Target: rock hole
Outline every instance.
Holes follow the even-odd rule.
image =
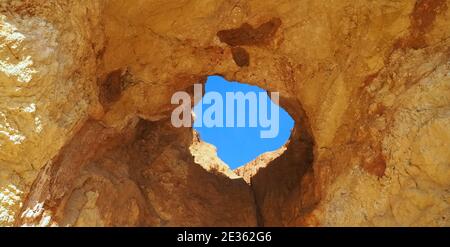
[[[209,76],[205,85],[205,93],[203,99],[195,105],[193,110],[195,115],[194,130],[194,140],[190,150],[196,158],[196,162],[208,166],[207,169],[215,169],[232,176],[236,173],[245,178],[246,182],[250,182],[250,177],[255,174],[259,168],[264,167],[270,162],[282,154],[285,150],[295,122],[287,112],[272,101],[266,91],[256,86],[252,86],[236,82],[229,82],[219,76]],[[273,134],[269,139],[264,133]],[[231,174],[230,169],[236,172]],[[249,169],[244,168],[248,164]]]

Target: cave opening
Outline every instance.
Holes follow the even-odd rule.
[[[204,93],[202,99],[196,103],[193,109],[194,121],[193,127],[194,133],[194,143],[191,147],[191,152],[196,158],[197,162],[211,164],[211,160],[235,171],[238,175],[242,176],[249,182],[248,170],[253,170],[253,174],[260,168],[265,166],[284,152],[292,132],[295,122],[291,116],[284,109],[278,105],[279,95],[273,92],[269,94],[262,88],[234,81],[230,82],[220,76],[215,75],[208,77],[204,86]]]
[[[202,97],[194,101],[192,112],[194,123],[192,127],[193,133],[193,142],[189,148],[195,162],[211,173],[224,175],[232,180],[244,180],[251,190],[259,226],[302,225],[304,220],[303,216],[310,212],[317,204],[320,199],[315,188],[315,179],[312,167],[314,159],[313,151],[314,147],[314,141],[309,124],[309,120],[300,103],[286,95],[274,95],[259,87],[228,80],[220,76],[209,76],[202,87]],[[231,115],[235,125],[227,128],[227,93],[240,92],[244,95],[250,92],[267,96],[263,101],[267,103],[268,109],[272,107],[279,111],[277,120],[279,124],[277,134],[274,138],[261,138],[261,132],[263,128],[244,126],[238,127],[240,113],[249,125],[252,105],[247,101],[250,97],[241,99],[244,104],[244,111],[239,112],[237,105],[233,105],[233,111]],[[298,206],[289,199],[298,198],[302,203]],[[268,119],[273,118],[273,111],[262,112],[267,113]],[[199,126],[198,121],[203,121],[203,125]],[[210,106],[219,104],[215,109]],[[205,124],[205,118],[211,122]],[[249,145],[253,146],[246,150]]]
[[[216,155],[216,147],[201,140],[201,133],[194,123],[193,128],[175,128],[171,117],[166,116],[156,119],[133,118],[121,129],[107,127],[100,121],[93,119],[88,120],[49,165],[49,169],[44,169],[36,182],[48,186],[43,190],[36,188],[23,208],[25,213],[39,205],[50,205],[55,208],[52,220],[59,225],[99,225],[186,226],[268,226],[303,225],[305,215],[313,209],[317,203],[314,174],[312,169],[314,140],[310,134],[308,120],[299,102],[283,95],[279,102],[290,114],[279,108],[279,122],[291,121],[291,125],[280,124],[277,135],[285,138],[269,158],[259,154],[250,166],[245,165],[233,170]],[[89,218],[88,214],[83,213],[84,206],[78,204],[81,197],[86,202],[99,200],[97,208],[101,215],[97,218]],[[210,102],[201,114],[189,105],[188,110],[189,120],[192,109],[195,121],[208,110],[216,97],[211,97]],[[27,224],[46,218],[40,215],[36,217],[19,219],[17,224]],[[235,82],[227,82],[223,77],[212,77],[225,83],[227,91]],[[254,90],[267,95],[266,91],[258,87],[248,86],[248,91]],[[205,82],[205,94],[201,94],[200,98],[207,99],[209,82]],[[221,111],[216,109],[210,112],[212,122]],[[275,97],[271,97],[263,100],[271,106]],[[238,119],[236,115],[236,129],[245,131],[245,127],[237,127]],[[257,129],[256,136],[261,139],[261,129]],[[267,118],[273,119],[272,111],[268,111]],[[241,141],[234,144],[237,148],[242,148]],[[54,179],[54,183],[46,182],[48,178]],[[128,208],[134,208],[130,217]],[[244,109],[249,110],[251,107],[249,103]],[[271,124],[262,130],[270,130]],[[115,82],[109,79],[107,83]],[[67,191],[77,191],[72,194]],[[232,135],[225,134],[224,138]],[[222,96],[217,92],[216,96]]]

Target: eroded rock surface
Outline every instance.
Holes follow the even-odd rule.
[[[25,210],[18,224],[31,224],[38,221],[40,225],[77,226],[89,225],[102,226],[256,226],[256,212],[250,187],[239,177],[231,179],[219,173],[211,173],[195,163],[189,148],[193,140],[192,132],[185,128],[181,129],[173,128],[169,119],[157,121],[136,120],[120,133],[113,129],[104,127],[96,121],[89,121],[75,136],[54,161],[48,171],[39,176],[25,208],[43,208],[40,212]]]
[[[368,226],[401,225],[450,226],[450,221],[450,73],[450,4],[449,0],[367,1],[230,1],[135,1],[113,0],[73,1],[4,0],[0,7],[0,225],[156,225],[334,225]],[[172,93],[189,88],[211,74],[221,74],[227,79],[257,85],[267,90],[280,92],[282,106],[296,119],[296,128],[285,152],[251,177],[249,185],[243,180],[211,172],[196,163],[189,149],[194,139],[191,128],[175,129],[169,123]]]

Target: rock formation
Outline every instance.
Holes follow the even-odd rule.
[[[362,1],[295,1],[217,0],[213,1],[111,0],[74,1],[64,0],[2,0],[0,6],[0,225],[121,226],[450,226],[450,0]],[[192,84],[204,81],[207,75],[221,74],[228,80],[235,80],[280,93],[282,106],[296,120],[296,126],[284,153],[247,177],[248,183],[221,166],[215,158],[193,157],[192,150],[215,150],[196,146],[196,137],[190,128],[175,128],[170,125],[171,97],[175,91],[191,91]],[[218,164],[212,165],[198,164],[209,160]],[[251,164],[245,169],[252,172]]]

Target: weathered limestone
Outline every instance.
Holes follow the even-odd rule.
[[[8,0],[0,2],[0,225],[309,225],[450,225],[450,155],[450,13],[448,0],[368,1],[255,1],[161,1],[96,0],[92,1],[38,0],[21,1]],[[229,80],[236,80],[281,93],[281,105],[296,119],[296,128],[285,153],[252,176],[249,185],[242,180],[209,171],[196,163],[189,149],[195,139],[190,129],[174,129],[167,123],[171,108],[170,98],[177,90],[190,90],[190,86],[212,74],[221,74]]]

